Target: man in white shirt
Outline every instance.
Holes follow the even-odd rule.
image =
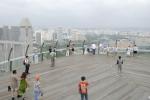
[[[138,51],[138,47],[135,45],[134,44],[133,51],[133,56],[135,56],[136,55]]]
[[[92,44],[91,48],[92,46],[92,50],[94,56],[95,54],[96,48],[96,44]]]
[[[25,71],[28,75],[29,73],[30,63],[29,58],[30,57],[26,56],[24,62],[25,67]]]

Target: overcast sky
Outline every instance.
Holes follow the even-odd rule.
[[[21,19],[25,17],[28,17],[31,22],[33,26],[52,27],[60,26],[69,27],[139,27],[141,28],[146,27],[150,27],[150,0],[0,0],[0,25],[18,25]]]

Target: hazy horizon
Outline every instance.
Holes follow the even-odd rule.
[[[0,5],[1,9],[0,10],[1,17],[0,15],[0,26],[7,25],[19,25],[20,22],[22,18],[27,17],[31,22],[34,28],[35,27],[47,27],[45,28],[52,27],[71,27],[92,28],[129,28],[150,29],[150,13],[149,15],[150,7],[150,0],[1,0]]]

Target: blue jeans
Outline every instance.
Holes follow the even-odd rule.
[[[88,94],[81,94],[81,100],[88,100]]]
[[[40,97],[41,92],[37,91],[34,91],[34,100],[39,100],[39,95]]]

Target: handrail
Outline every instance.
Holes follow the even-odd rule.
[[[18,57],[10,59],[12,61],[19,60],[24,58],[24,56],[20,56],[22,57]],[[143,53],[144,52],[149,53],[150,51],[150,50],[139,49],[138,51]],[[7,60],[0,62],[0,65],[10,62]],[[38,52],[40,53],[36,53],[28,55],[30,57],[36,55],[34,54],[39,55],[42,53]],[[56,51],[62,51],[67,49],[65,48],[61,48],[63,49],[56,49]],[[44,54],[49,53],[49,51],[44,51],[46,52],[41,52]],[[82,47],[74,47],[77,49],[82,49]],[[124,51],[117,51],[120,52],[125,52],[125,48],[124,50],[122,49]]]

